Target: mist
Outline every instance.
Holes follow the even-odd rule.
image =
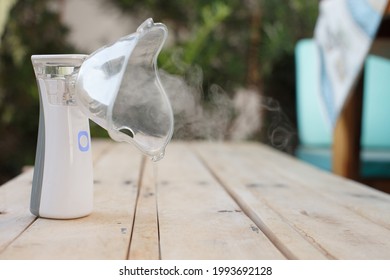
[[[183,76],[172,75],[162,70],[159,73],[161,82],[170,100],[175,118],[175,122],[173,138],[177,140],[197,140],[220,141],[224,140],[237,141],[252,140],[262,134],[267,136],[266,142],[276,148],[282,150],[289,150],[293,138],[296,133],[293,126],[284,113],[278,101],[269,97],[264,97],[262,93],[255,89],[239,88],[230,94],[221,87],[214,84],[209,87],[207,94],[207,102],[203,88],[203,74],[201,68],[196,66],[191,68],[187,75]],[[267,128],[265,125],[265,114],[268,114],[268,123]]]

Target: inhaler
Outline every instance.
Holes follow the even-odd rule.
[[[38,139],[30,205],[30,210],[35,216],[57,219],[66,219],[83,217],[91,213],[93,208],[93,173],[89,124],[90,119],[108,131],[111,138],[119,142],[130,142],[155,161],[163,157],[166,146],[172,137],[173,127],[173,114],[169,100],[160,82],[157,70],[157,57],[167,37],[167,27],[148,18],[134,33],[120,39],[115,43],[101,48],[90,55],[33,55],[31,59],[39,88],[40,108]]]

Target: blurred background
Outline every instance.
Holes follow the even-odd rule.
[[[163,83],[170,96],[175,116],[175,126],[174,139],[239,140],[252,140],[262,142],[292,154],[298,142],[296,130],[296,107],[294,49],[299,39],[312,37],[318,13],[318,1],[312,0],[167,0],[163,1],[153,0],[136,1],[131,0],[0,0],[0,184],[17,175],[24,166],[34,164],[39,114],[39,96],[30,58],[32,54],[53,54],[90,53],[102,46],[113,42],[122,36],[135,32],[137,26],[149,17],[168,26],[169,38],[158,60]],[[105,131],[91,123],[91,137],[107,137]]]

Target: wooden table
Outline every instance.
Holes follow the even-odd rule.
[[[30,214],[28,209],[32,177],[32,170],[27,171],[0,188],[0,259],[241,259],[390,259],[390,196],[352,181],[326,173],[270,148],[256,143],[170,143],[165,158],[156,164],[145,158],[129,144],[119,144],[108,141],[95,141],[93,145],[95,188],[95,200],[94,213],[87,217],[71,220],[54,220],[37,218]]]

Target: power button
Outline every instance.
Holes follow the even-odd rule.
[[[78,144],[79,150],[83,152],[87,152],[88,151],[90,146],[89,135],[87,131],[79,131],[78,136]]]

